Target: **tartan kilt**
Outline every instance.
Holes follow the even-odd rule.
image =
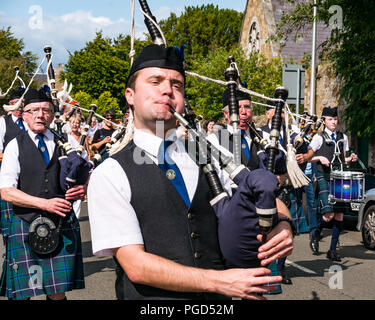
[[[13,299],[23,299],[44,294],[48,295],[58,293],[84,288],[84,278],[80,229],[78,220],[73,211],[64,222],[62,226],[62,231],[60,251],[52,256],[42,257],[31,250],[27,241],[29,224],[18,217],[13,213],[10,214],[9,225],[9,234],[6,246],[6,255],[3,267],[3,273],[0,285],[0,295]]]
[[[13,212],[13,206],[11,203],[4,201],[0,198],[1,213],[0,214],[1,215],[0,220],[0,233],[3,234],[4,245],[5,245],[6,237],[8,234],[9,217],[11,212]]]
[[[319,211],[321,215],[325,214],[326,213],[333,212],[333,204],[329,202],[329,193],[330,195],[329,182],[324,177],[323,173],[322,173],[318,171],[316,175],[318,186],[318,190],[319,190],[317,198],[318,202]]]
[[[302,191],[301,187],[296,189],[292,189],[289,193],[289,195],[291,203],[290,212],[292,220],[297,232],[297,234],[307,233],[309,230],[302,201]]]

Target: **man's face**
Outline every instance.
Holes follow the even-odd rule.
[[[24,110],[23,117],[27,123],[31,131],[35,133],[45,133],[46,129],[45,125],[49,126],[54,118],[52,110],[52,104],[48,102],[38,102],[34,103],[31,103],[26,106]]]
[[[338,117],[327,117],[329,116],[325,117],[324,123],[327,129],[328,129],[333,132],[336,128],[338,123]]]
[[[247,129],[247,125],[245,122],[245,120],[249,121],[251,123],[252,121],[252,117],[253,113],[252,109],[251,102],[250,100],[240,100],[239,103],[239,107],[240,123],[238,127],[238,128],[242,130],[246,130]]]
[[[20,108],[14,111],[12,111],[12,114],[16,117],[21,118],[22,116],[24,105],[24,104],[22,101]],[[9,105],[14,105],[20,100],[18,99],[13,99],[9,101]]]
[[[176,126],[176,121],[173,115],[169,110],[172,106],[178,113],[182,113],[184,109],[184,76],[177,71],[169,69],[151,67],[142,69],[138,71],[138,75],[135,82],[135,89],[127,88],[125,93],[128,103],[134,107],[134,123],[137,128],[151,130],[155,133],[156,127],[156,121],[164,121],[164,129],[168,130]]]
[[[238,127],[238,128],[242,130],[246,130],[247,128],[247,124],[246,126],[245,120],[247,120],[252,123],[252,116],[253,114],[251,102],[250,100],[241,100],[237,103],[239,103],[239,109],[240,123]],[[229,125],[230,123],[230,113],[228,112],[223,112],[226,120]]]
[[[109,114],[108,114],[106,115],[105,116],[105,126],[108,128],[112,128],[112,123],[114,120],[114,116]]]
[[[265,113],[267,118],[269,122],[272,122],[273,117],[275,113],[275,108],[271,108],[273,109],[268,110],[267,109]],[[285,118],[285,113],[283,109],[281,115],[282,120],[286,119]]]

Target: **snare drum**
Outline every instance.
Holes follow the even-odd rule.
[[[364,191],[365,182],[364,173],[360,172],[346,171],[331,171],[330,178],[330,192],[331,198],[339,202],[362,201],[364,198],[365,189]]]

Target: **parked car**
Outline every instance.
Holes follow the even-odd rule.
[[[373,174],[373,168],[367,168],[359,158],[357,162],[351,162],[347,169],[351,171],[359,171],[365,173],[365,196],[364,201],[360,202],[352,202],[347,204],[344,214],[351,215],[358,215],[357,222],[357,230],[361,232],[364,246],[369,249],[375,249],[375,177]]]
[[[369,189],[366,193],[365,198],[365,202],[360,205],[358,216],[357,228],[362,234],[363,243],[366,248],[371,249],[375,249],[375,188]],[[375,180],[373,176],[371,177]]]

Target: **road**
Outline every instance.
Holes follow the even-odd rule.
[[[333,264],[326,258],[325,254],[329,247],[330,241],[330,230],[324,230],[322,239],[320,243],[322,254],[318,256],[313,256],[308,244],[308,234],[295,236],[294,251],[287,261],[288,271],[292,279],[293,285],[283,285],[283,294],[275,295],[267,295],[268,300],[366,300],[375,299],[375,279],[374,275],[375,265],[375,251],[368,250],[361,244],[361,233],[355,230],[355,222],[345,224],[345,229],[340,237],[341,247],[338,252],[342,257],[342,262]],[[83,203],[80,220],[86,288],[66,293],[69,300],[111,300],[115,299],[114,283],[115,279],[115,266],[112,258],[100,258],[92,255],[89,224],[86,203]],[[2,264],[4,248],[0,244],[0,255]],[[44,296],[34,297],[33,300],[45,300]]]

